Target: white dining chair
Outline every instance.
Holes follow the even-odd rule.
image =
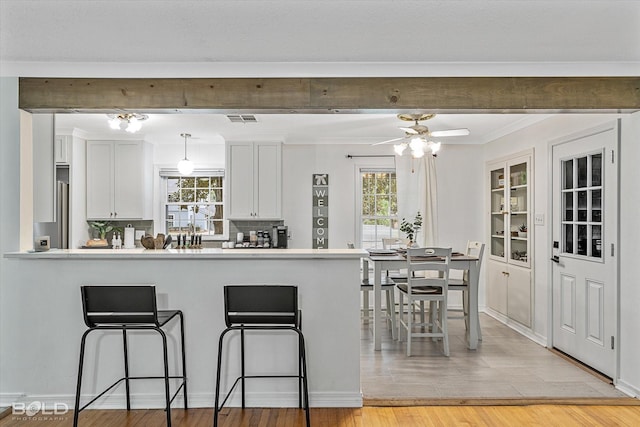
[[[462,291],[462,316],[449,315],[449,319],[464,319],[465,323],[465,328],[469,329],[469,270],[464,270],[463,274],[461,279],[450,278],[448,286],[450,291]],[[478,258],[478,271],[481,267],[485,244],[477,241],[468,241],[466,248],[465,255],[473,256]],[[478,339],[482,341],[481,329],[479,319],[476,319]],[[456,311],[450,309],[449,312]]]
[[[395,307],[395,287],[396,283],[386,275],[381,278],[381,288],[385,295],[385,305],[383,309],[385,314],[385,318],[391,330],[393,340],[397,339],[396,338],[397,329]],[[360,283],[360,287],[362,295],[362,305],[361,312],[367,320],[371,317],[371,312],[369,295],[374,289],[374,281],[369,279],[369,271],[364,271],[362,274],[363,278]],[[351,242],[347,242],[347,249],[354,249],[355,245]]]
[[[398,284],[399,298],[398,339],[402,341],[403,335],[402,331],[406,331],[407,351],[407,356],[411,356],[411,346],[413,338],[420,337],[442,338],[444,355],[449,357],[449,349],[447,323],[447,299],[449,275],[449,265],[451,257],[451,248],[441,248],[430,247],[426,248],[407,248],[407,269],[408,273],[407,282]],[[430,302],[430,320],[428,324],[423,321],[418,323],[414,322],[412,312],[416,301],[425,302]],[[404,317],[404,304],[405,298],[407,302],[406,319]]]

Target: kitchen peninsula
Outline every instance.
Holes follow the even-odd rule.
[[[182,309],[185,315],[185,325],[190,407],[212,407],[215,376],[216,350],[219,333],[224,329],[223,288],[225,284],[281,283],[298,285],[307,347],[311,407],[358,407],[362,405],[359,367],[360,339],[359,311],[360,301],[360,260],[367,252],[356,249],[202,249],[198,250],[92,249],[71,249],[40,252],[17,252],[5,254],[10,275],[21,279],[4,287],[2,297],[15,301],[6,317],[22,327],[3,342],[12,348],[3,362],[15,367],[3,380],[9,388],[21,394],[23,400],[73,404],[80,338],[85,327],[82,317],[80,286],[86,284],[156,284],[159,309]],[[247,334],[247,370],[255,374],[294,373],[296,366],[296,336],[279,334],[251,336]],[[114,332],[88,341],[84,391],[89,395],[122,374],[121,336]],[[297,386],[294,380],[264,379],[247,383],[247,406],[276,407],[297,406]],[[135,334],[130,341],[130,371],[137,376],[160,372],[162,364],[157,352],[160,345],[157,335]],[[132,405],[139,408],[162,407],[164,396],[157,383],[143,381],[132,390]],[[239,339],[233,339],[228,342],[225,370],[227,385],[239,374]],[[121,408],[125,407],[124,390],[119,388],[114,393],[98,401],[96,408]],[[175,372],[177,365],[178,330],[170,330],[170,361]],[[231,397],[231,405],[239,406],[238,392]],[[19,331],[29,331],[27,337]]]

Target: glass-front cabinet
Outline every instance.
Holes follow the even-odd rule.
[[[529,180],[530,172],[530,156],[525,156],[490,165],[490,254],[492,258],[510,262],[517,265],[530,266],[529,258],[530,248],[529,230],[531,225],[532,215],[530,210],[531,188]]]
[[[533,225],[533,149],[487,163],[489,216],[488,233],[489,256],[487,272],[487,304],[489,312],[497,319],[509,325],[516,324],[531,329],[533,320],[533,240],[534,234],[532,229]]]

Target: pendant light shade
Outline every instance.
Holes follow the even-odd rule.
[[[191,137],[191,135],[187,133],[181,133],[180,136],[184,137],[184,144],[185,154],[183,159],[178,162],[177,167],[179,172],[183,175],[189,175],[194,171],[194,166],[192,162],[187,158],[187,138]]]

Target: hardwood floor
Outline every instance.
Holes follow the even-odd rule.
[[[570,405],[531,405],[527,406],[470,406],[396,407],[330,408],[312,408],[311,413],[311,425],[317,427],[416,427],[439,426],[541,426],[551,427],[592,426],[640,426],[640,406],[612,406],[590,405],[586,406]],[[220,427],[301,427],[305,425],[303,411],[296,409],[242,409],[231,408],[220,417]],[[95,427],[160,427],[165,425],[164,410],[133,410],[128,413],[124,410],[88,410],[81,414],[80,425]],[[72,424],[72,413],[57,417],[37,415],[28,420],[10,415],[0,421],[0,427],[66,427]],[[192,409],[188,410],[174,409],[172,413],[172,425],[176,427],[207,427],[212,425],[212,409]]]

